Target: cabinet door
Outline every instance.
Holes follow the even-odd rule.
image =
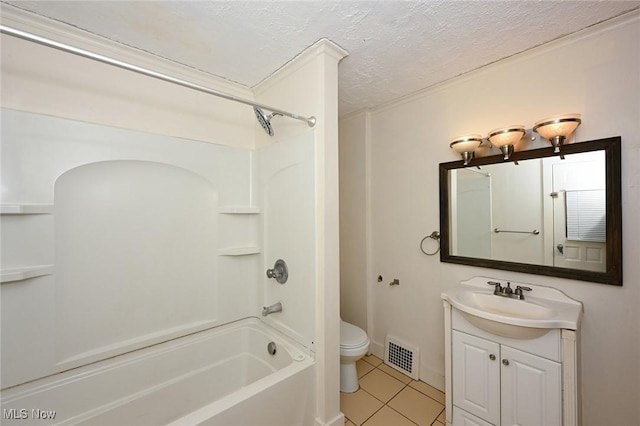
[[[556,362],[520,351],[506,346],[501,346],[501,377],[502,395],[501,414],[502,426],[508,426],[512,425],[529,426],[541,425],[548,426],[558,426],[562,425],[561,372],[561,365]]]
[[[452,340],[453,404],[472,414],[493,424],[499,424],[500,410],[500,356],[499,347],[497,343],[455,331],[453,331]]]
[[[453,419],[452,426],[495,426],[457,407],[454,407],[453,412]]]

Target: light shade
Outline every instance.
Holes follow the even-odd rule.
[[[464,164],[467,165],[471,159],[475,150],[479,147],[482,142],[481,136],[477,134],[470,134],[457,137],[451,140],[450,147],[456,151],[456,152],[460,153],[464,161]]]
[[[545,118],[536,122],[534,125],[533,130],[539,134],[544,138],[550,141],[554,148],[554,152],[558,153],[562,144],[575,130],[581,123],[581,114],[564,114]]]
[[[487,137],[489,141],[503,152],[505,161],[507,160],[514,149],[514,145],[521,140],[525,133],[525,129],[523,125],[513,125],[496,129],[489,132]]]

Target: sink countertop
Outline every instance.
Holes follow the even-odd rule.
[[[509,281],[514,292],[518,285],[530,287],[533,291],[524,291],[524,300],[516,299],[493,295],[494,288],[486,282],[490,281],[499,282],[505,287],[508,281],[486,277],[474,277],[449,290],[442,293],[441,298],[447,301],[455,308],[465,313],[489,320],[522,327],[543,328],[550,328],[578,329],[583,309],[582,303],[571,298],[559,290],[549,287],[519,282]],[[490,301],[498,308],[490,307],[485,309],[479,301]],[[504,305],[508,309],[501,310],[498,305]],[[536,314],[527,314],[533,310]],[[518,313],[521,306],[522,314]]]

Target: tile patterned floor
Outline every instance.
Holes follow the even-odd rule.
[[[444,426],[445,422],[444,404],[445,400],[444,393],[420,381],[416,381],[383,363],[382,360],[373,355],[365,357],[357,363],[357,368],[360,386],[359,390],[353,393],[341,393],[341,410],[346,416],[345,426]]]

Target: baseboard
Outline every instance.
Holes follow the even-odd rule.
[[[343,426],[345,422],[345,418],[344,414],[341,412],[335,417],[327,422],[323,422],[319,419],[316,416],[315,422],[315,426]]]
[[[371,341],[370,345],[369,354],[375,355],[376,356],[382,360],[384,357],[384,343],[380,343],[372,341]]]
[[[441,391],[445,393],[445,375],[441,371],[433,369],[426,365],[422,364],[421,363],[419,371],[420,380]]]

